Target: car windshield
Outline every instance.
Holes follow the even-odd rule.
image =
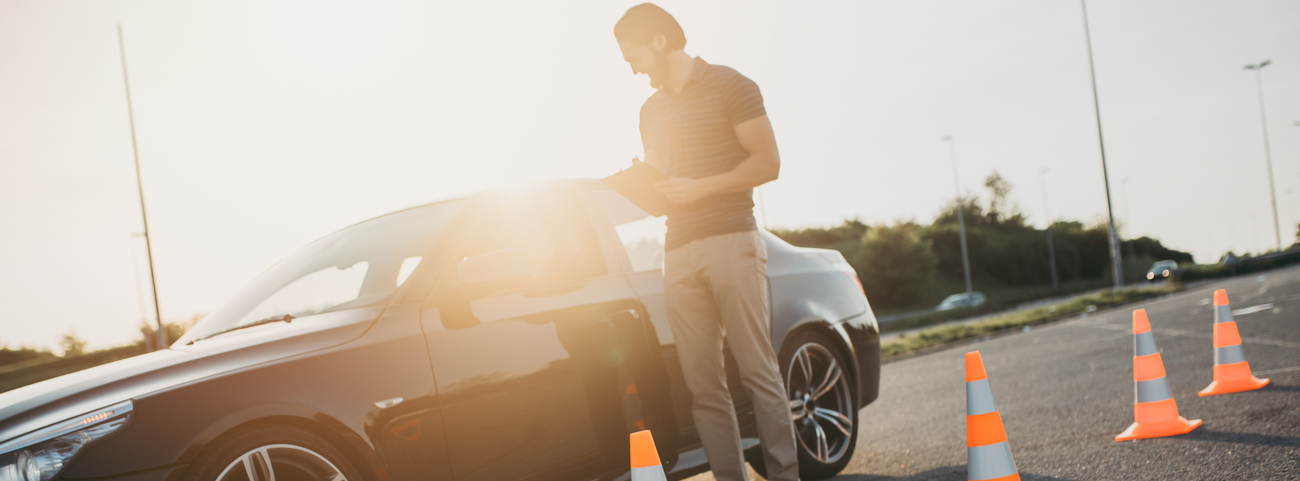
[[[339,309],[363,306],[387,297],[406,281],[466,201],[456,200],[401,211],[348,227],[317,240],[298,250],[266,271],[187,332],[181,341],[190,342],[275,316],[289,315],[296,318]]]
[[[1157,270],[1167,268],[1176,268],[1177,266],[1176,262],[1172,261],[1158,261],[1152,265],[1151,270]]]

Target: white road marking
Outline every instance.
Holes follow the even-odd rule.
[[[1300,349],[1300,344],[1270,339],[1240,337],[1243,343],[1251,343]],[[1162,329],[1153,329],[1153,331],[1160,331],[1170,333],[1177,335],[1182,335],[1212,340],[1214,339],[1212,333],[1208,333],[1196,332],[1172,328],[1164,328]]]
[[[1268,303],[1245,308],[1235,310],[1231,311],[1234,316],[1240,316],[1271,309],[1274,307],[1274,303]]]
[[[1258,375],[1262,375],[1294,371],[1300,370],[1300,366],[1294,366],[1292,367],[1282,368],[1255,372],[1252,374]]]
[[[1156,332],[1187,336],[1213,340],[1213,336],[1212,332],[1208,333],[1198,332],[1174,328],[1156,328],[1152,327],[1152,332]],[[1242,343],[1251,343],[1300,349],[1300,344],[1269,339],[1241,337]],[[1094,324],[1079,323],[1080,326],[1103,328],[1103,329],[1116,330],[1131,331],[1131,327],[1100,323]]]

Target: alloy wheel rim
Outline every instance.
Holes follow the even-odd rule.
[[[285,444],[276,444],[255,448],[239,456],[226,467],[217,478],[218,481],[331,481],[346,481],[346,476],[336,466],[323,456],[309,449],[298,446]]]
[[[855,427],[853,423],[852,396],[846,373],[829,349],[816,342],[809,342],[800,346],[795,353],[786,374],[786,383],[792,419],[799,444],[805,453],[824,464],[832,464],[840,460],[848,449]]]

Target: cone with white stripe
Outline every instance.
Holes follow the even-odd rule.
[[[1268,384],[1271,380],[1255,378],[1252,373],[1242,350],[1240,334],[1233,319],[1226,291],[1220,288],[1214,292],[1215,318],[1213,341],[1215,349],[1214,379],[1209,386],[1198,393],[1202,397],[1212,395],[1247,391],[1259,389]]]
[[[666,481],[666,476],[664,472],[650,431],[645,430],[630,434],[631,456],[631,481]]]
[[[1000,415],[996,408],[980,353],[974,350],[965,354],[966,389],[967,395],[967,415],[966,419],[968,455],[968,480],[1019,481],[1020,478],[1014,463]]]
[[[1138,309],[1133,312],[1133,330],[1135,342],[1134,370],[1135,392],[1135,422],[1126,430],[1114,438],[1116,441],[1160,437],[1184,434],[1193,430],[1203,422],[1199,419],[1190,421],[1179,415],[1176,403],[1169,388],[1161,356],[1155,345],[1145,309]]]

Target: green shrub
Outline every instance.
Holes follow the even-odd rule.
[[[1131,287],[1124,289],[1101,292],[1054,304],[1016,312],[976,322],[948,325],[925,330],[910,336],[903,336],[884,342],[882,346],[882,357],[886,358],[910,353],[918,350],[950,343],[956,341],[1029,325],[1036,325],[1086,313],[1090,308],[1096,310],[1165,295],[1182,289],[1181,285],[1164,285],[1155,287]]]

